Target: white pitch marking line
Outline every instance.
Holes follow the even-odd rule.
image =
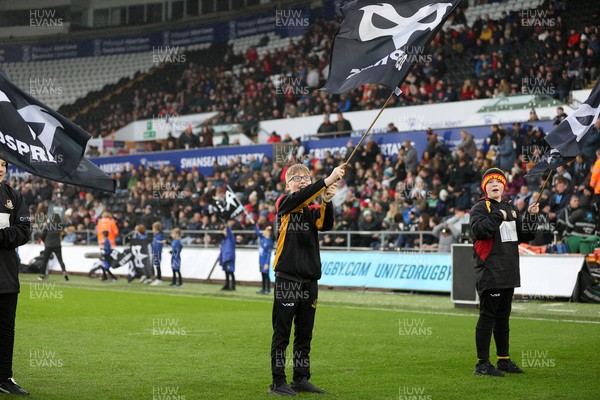
[[[97,288],[81,286],[69,285],[66,288],[71,288],[85,290],[104,291],[120,293],[128,293],[154,295],[178,297],[205,298],[216,300],[223,300],[245,302],[271,303],[272,301],[247,298],[229,298],[225,296],[220,296],[206,295],[199,293],[195,295],[191,294],[181,293],[155,292],[136,291],[124,290],[116,290],[112,288]],[[323,304],[322,306],[326,307],[372,311],[382,311],[404,313],[440,315],[466,317],[478,317],[478,314],[467,314],[447,312],[416,310],[392,309],[384,308],[347,306],[332,304],[331,305]],[[564,322],[584,324],[591,324],[600,325],[600,321],[571,320],[534,317],[511,316],[512,319],[526,320],[531,321]]]

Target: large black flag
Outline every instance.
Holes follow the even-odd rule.
[[[574,157],[580,153],[585,142],[582,140],[597,120],[600,112],[600,78],[592,90],[588,99],[577,108],[573,113],[569,115],[554,129],[545,137],[546,142],[553,148],[557,149],[563,157]]]
[[[84,157],[86,145],[91,135],[68,119],[29,95],[16,86],[0,70],[0,157],[16,167],[32,174],[59,182],[115,192],[115,181]]]
[[[426,58],[424,53],[426,48],[460,0],[435,1],[429,0],[394,0],[380,1],[355,0],[342,7],[344,19],[335,37],[330,59],[329,77],[323,90],[332,93],[343,93],[366,83],[379,83],[399,93],[398,86],[403,82],[415,63]]]
[[[542,161],[538,162],[527,175],[533,175],[555,169],[559,166],[566,164],[575,158],[582,150],[585,144],[584,138],[596,121],[600,113],[600,81],[599,79],[591,92],[587,100],[578,107],[574,112],[569,115],[545,137],[545,141],[552,147],[550,153],[544,156]]]

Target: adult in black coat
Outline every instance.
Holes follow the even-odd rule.
[[[41,274],[38,279],[47,279],[48,275],[48,262],[52,253],[56,256],[64,275],[64,278],[67,282],[69,279],[64,262],[62,258],[61,240],[62,224],[60,216],[58,214],[54,214],[51,218],[51,220],[47,222],[42,232],[41,238],[44,243],[45,248],[43,256]]]

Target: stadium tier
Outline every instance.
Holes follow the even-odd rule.
[[[600,0],[28,0],[21,2],[0,1],[0,392],[53,400],[138,399],[167,400],[216,399],[236,400],[324,393],[326,399],[452,399],[591,399],[598,398],[596,353],[600,317],[594,305],[600,297]],[[500,386],[489,380],[507,375]]]
[[[129,53],[131,54],[40,61],[8,63],[0,64],[5,73],[9,75],[15,84],[52,108],[57,109],[65,105],[69,105],[93,92],[99,91],[108,85],[114,85],[124,79],[132,79],[136,73],[145,73],[157,64],[153,63],[152,53]]]

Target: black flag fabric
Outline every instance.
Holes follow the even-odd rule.
[[[575,157],[564,157],[559,153],[557,149],[551,149],[549,153],[543,156],[541,161],[537,162],[527,174],[527,176],[530,176],[547,172],[548,171],[554,170],[560,166],[564,165],[575,159]]]
[[[538,162],[530,171],[527,175],[533,175],[556,169],[558,166],[565,165],[576,157],[582,150],[585,144],[584,138],[596,121],[600,113],[600,80],[598,80],[591,92],[587,100],[578,107],[574,112],[569,115],[545,137],[545,141],[551,146],[551,151],[543,157],[542,161]]]
[[[245,208],[238,198],[236,197],[235,193],[231,187],[228,184],[225,194],[224,202],[217,197],[213,197],[213,203],[209,205],[209,211],[211,214],[216,213],[219,219],[225,222],[230,219],[235,219],[240,215],[245,212]]]
[[[574,112],[569,115],[554,129],[545,137],[546,142],[553,148],[558,150],[563,157],[574,157],[580,153],[585,142],[582,140],[597,120],[600,112],[600,78],[592,90],[588,99],[577,108]]]
[[[343,93],[367,83],[378,83],[387,87],[399,94],[398,86],[403,82],[415,63],[426,59],[425,49],[461,0],[434,1],[430,0],[397,0],[377,1],[355,0],[342,7],[344,19],[335,37],[330,57],[329,77],[323,90],[332,93]]]
[[[115,181],[84,157],[86,145],[91,135],[68,119],[29,95],[13,84],[1,70],[0,72],[0,157],[16,167],[32,174],[52,180],[74,185],[114,192],[116,185]]]

